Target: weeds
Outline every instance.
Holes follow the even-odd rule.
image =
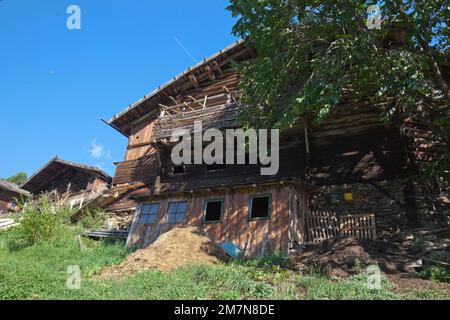
[[[419,274],[423,277],[429,279],[433,281],[438,282],[450,283],[450,269],[442,266],[432,266],[427,268]]]
[[[373,289],[368,285],[369,281],[368,275],[364,272],[345,279],[328,279],[323,277],[307,276],[298,277],[298,284],[305,289],[306,293],[303,297],[304,299],[317,300],[370,300],[383,300],[400,299],[397,295],[392,292],[392,288],[385,276],[381,278],[381,287],[378,289]]]
[[[418,237],[414,237],[412,244],[413,249],[417,252],[421,252],[426,248],[426,244],[424,239],[422,238],[424,237],[416,236]]]
[[[63,231],[68,226],[64,225],[67,223],[71,213],[70,209],[64,207],[60,208],[55,207],[52,203],[46,196],[42,196],[38,201],[28,202],[21,205],[22,209],[21,213],[16,215],[15,219],[19,224],[18,228],[14,228],[14,237],[11,238],[10,247],[13,249],[18,249],[36,244],[42,242],[55,240]]]
[[[82,226],[87,229],[96,229],[101,228],[104,222],[104,211],[102,210],[96,210],[92,211],[90,210],[86,210],[88,211],[84,212],[82,218],[79,223]]]
[[[303,272],[306,275],[310,277],[325,278],[329,278],[331,270],[330,266],[325,265],[319,262],[315,262],[308,266]]]

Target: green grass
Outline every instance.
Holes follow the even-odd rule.
[[[368,279],[363,273],[345,280],[330,279],[316,275],[300,275],[284,269],[286,258],[271,256],[254,260],[236,262],[214,266],[194,265],[178,269],[170,273],[150,271],[125,277],[120,280],[99,280],[95,277],[103,267],[121,262],[130,252],[124,249],[123,243],[115,243],[99,242],[83,239],[84,250],[81,252],[75,237],[82,231],[76,228],[66,228],[57,239],[50,242],[42,242],[21,249],[14,246],[15,233],[14,229],[0,233],[0,299],[398,299],[403,298],[440,299],[449,297],[440,293],[429,292],[400,297],[393,293],[390,284],[384,278],[381,290],[368,290],[366,284]],[[67,277],[67,268],[72,265],[78,265],[82,272],[81,288],[77,290],[69,290],[66,285]]]
[[[392,292],[392,288],[388,281],[384,278],[382,279],[381,288],[379,289],[369,289],[367,285],[368,280],[365,274],[362,273],[343,280],[337,280],[333,281],[327,278],[315,277],[299,277],[298,281],[303,288],[307,289],[307,292],[304,297],[305,299],[316,300],[368,300],[397,300],[402,298]]]

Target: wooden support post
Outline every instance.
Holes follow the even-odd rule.
[[[228,96],[227,103],[236,102],[236,101],[231,91],[225,86],[223,86],[223,90],[228,93]]]
[[[82,253],[83,249],[83,245],[81,235],[77,235],[77,241],[79,245],[80,250]]]
[[[224,74],[223,70],[221,68],[217,62],[218,61],[214,61],[213,66],[214,64],[215,69],[218,71],[221,76]]]
[[[174,105],[178,105],[182,103],[181,102],[172,96],[169,96],[169,98],[176,104]]]
[[[195,75],[191,74],[189,77],[190,80],[195,87],[195,88],[199,88],[199,84],[197,79]]]
[[[195,111],[195,109],[194,109],[189,105],[191,104],[189,104],[185,102],[184,101],[184,106],[192,111]]]
[[[305,137],[306,152],[309,156],[310,154],[310,148],[309,133],[309,129],[308,122],[306,118],[303,118],[304,129]]]
[[[216,77],[214,73],[214,72],[210,66],[206,66],[205,69],[205,70],[207,73],[210,80],[213,81],[217,78]]]

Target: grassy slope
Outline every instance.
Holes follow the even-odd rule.
[[[0,233],[0,299],[244,299],[387,299],[410,298],[449,298],[432,292],[419,295],[411,294],[407,297],[399,297],[392,292],[388,282],[384,280],[382,290],[370,290],[366,288],[366,277],[362,274],[346,280],[335,281],[318,277],[294,274],[266,261],[254,261],[214,266],[188,266],[167,274],[159,272],[146,272],[127,277],[121,280],[93,280],[92,276],[98,274],[102,267],[122,261],[128,253],[121,244],[110,244],[84,240],[85,249],[81,253],[75,238],[75,229],[66,234],[59,240],[50,244],[43,243],[22,249],[10,251],[8,244],[12,238],[12,231]],[[80,290],[70,290],[66,287],[67,267],[71,265],[79,265],[82,271],[83,279]]]

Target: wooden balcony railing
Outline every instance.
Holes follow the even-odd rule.
[[[197,109],[189,110],[173,114],[165,114],[156,122],[153,139],[155,142],[170,141],[174,130],[179,129],[184,129],[192,133],[194,132],[194,125],[195,121],[202,121],[203,130],[214,128],[221,130],[227,128],[234,128],[238,126],[236,119],[238,114],[244,107],[241,102],[235,102],[233,101]]]

